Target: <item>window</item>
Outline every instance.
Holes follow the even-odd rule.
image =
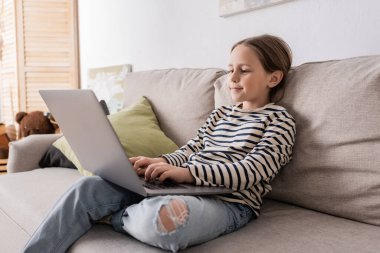
[[[79,68],[77,18],[77,0],[1,0],[1,28],[2,48],[0,72],[1,78],[0,86],[1,114],[0,120],[8,124],[13,124],[15,114],[19,111],[32,111],[37,110],[48,111],[38,92],[39,89],[54,88],[79,88]]]

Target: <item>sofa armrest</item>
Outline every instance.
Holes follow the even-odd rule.
[[[39,162],[42,157],[53,142],[63,135],[57,134],[42,134],[40,135],[31,135],[24,138],[20,140],[16,141],[10,143],[9,153],[7,165],[7,172],[10,173],[20,172],[27,171],[39,168]]]

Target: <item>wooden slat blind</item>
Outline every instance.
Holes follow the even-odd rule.
[[[17,44],[16,54],[12,57],[17,59],[18,101],[18,110],[27,111],[41,110],[46,111],[47,109],[39,95],[38,90],[46,88],[79,88],[79,76],[77,38],[77,0],[15,0],[16,25],[14,23],[14,30],[16,30]]]
[[[23,77],[27,85],[25,86],[23,102],[25,111],[42,110],[47,110],[37,91],[46,87],[53,88],[78,88],[78,66],[76,26],[76,1],[72,0],[19,0],[22,4],[23,29],[22,34],[24,42],[24,70]]]
[[[2,0],[1,5],[2,9],[1,18],[1,31],[3,43],[2,44],[2,54],[0,71],[1,73],[0,91],[1,99],[1,114],[3,122],[13,122],[15,113],[19,110],[18,89],[17,69],[16,46],[16,33],[15,26],[16,22],[15,17],[15,4],[13,0]]]

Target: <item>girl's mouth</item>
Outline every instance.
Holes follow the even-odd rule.
[[[242,87],[230,87],[230,90],[233,91],[239,91],[243,89]]]

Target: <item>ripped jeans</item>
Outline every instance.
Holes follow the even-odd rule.
[[[104,180],[96,176],[82,178],[77,182],[60,198],[34,233],[24,249],[24,253],[43,253],[66,252],[72,244],[90,229],[92,225],[105,217],[111,217],[111,224],[116,231],[129,234],[144,243],[174,252],[192,245],[202,243],[222,235],[235,231],[249,222],[254,216],[252,211],[244,205],[227,203],[212,197],[180,196],[163,196],[144,198],[136,194]]]

